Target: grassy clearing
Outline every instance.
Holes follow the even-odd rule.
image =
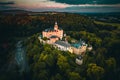
[[[118,23],[110,23],[98,21],[94,21],[94,23],[102,25],[107,25],[116,26],[120,28],[120,24]]]

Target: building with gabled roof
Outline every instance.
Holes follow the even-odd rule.
[[[59,29],[57,22],[55,22],[54,28],[48,28],[43,31],[42,32],[43,37],[49,38],[53,37],[51,36],[57,36],[57,38],[62,39],[63,37],[63,31],[60,27]],[[54,37],[54,38],[55,38],[56,37]]]
[[[62,51],[68,51],[72,53],[73,53],[73,51],[71,46],[68,42],[57,40],[59,41],[56,41],[53,45],[58,49]]]
[[[43,31],[42,30],[42,35],[41,35],[38,37],[40,41],[41,42],[53,45],[54,47],[62,51],[68,51],[72,53],[75,53],[77,55],[83,55],[81,54],[86,52],[87,45],[84,41],[80,40],[77,44],[76,42],[72,44],[70,44],[66,41],[61,41],[63,37],[63,31],[60,27],[59,29],[58,25],[56,21],[55,24],[53,28],[48,28]],[[64,37],[66,36],[65,34]]]
[[[74,53],[78,55],[81,55],[85,53],[87,48],[87,44],[83,41],[81,40],[77,43],[71,44],[73,50],[73,54]]]

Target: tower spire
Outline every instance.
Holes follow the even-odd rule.
[[[58,28],[57,21],[56,21],[54,26],[54,30],[58,30]]]
[[[57,25],[57,21],[56,20],[55,25]]]

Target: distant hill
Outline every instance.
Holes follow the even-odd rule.
[[[30,13],[30,11],[20,10],[0,10],[0,14],[4,14],[2,15],[9,14],[21,14],[26,13]]]

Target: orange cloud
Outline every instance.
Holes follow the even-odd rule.
[[[25,9],[29,9],[42,8],[40,9],[46,8],[44,9],[53,8],[65,8],[69,6],[68,4],[58,3],[56,3],[52,1],[48,2],[44,2],[32,3],[27,3],[19,4],[19,3],[14,5],[14,6],[19,7]]]

